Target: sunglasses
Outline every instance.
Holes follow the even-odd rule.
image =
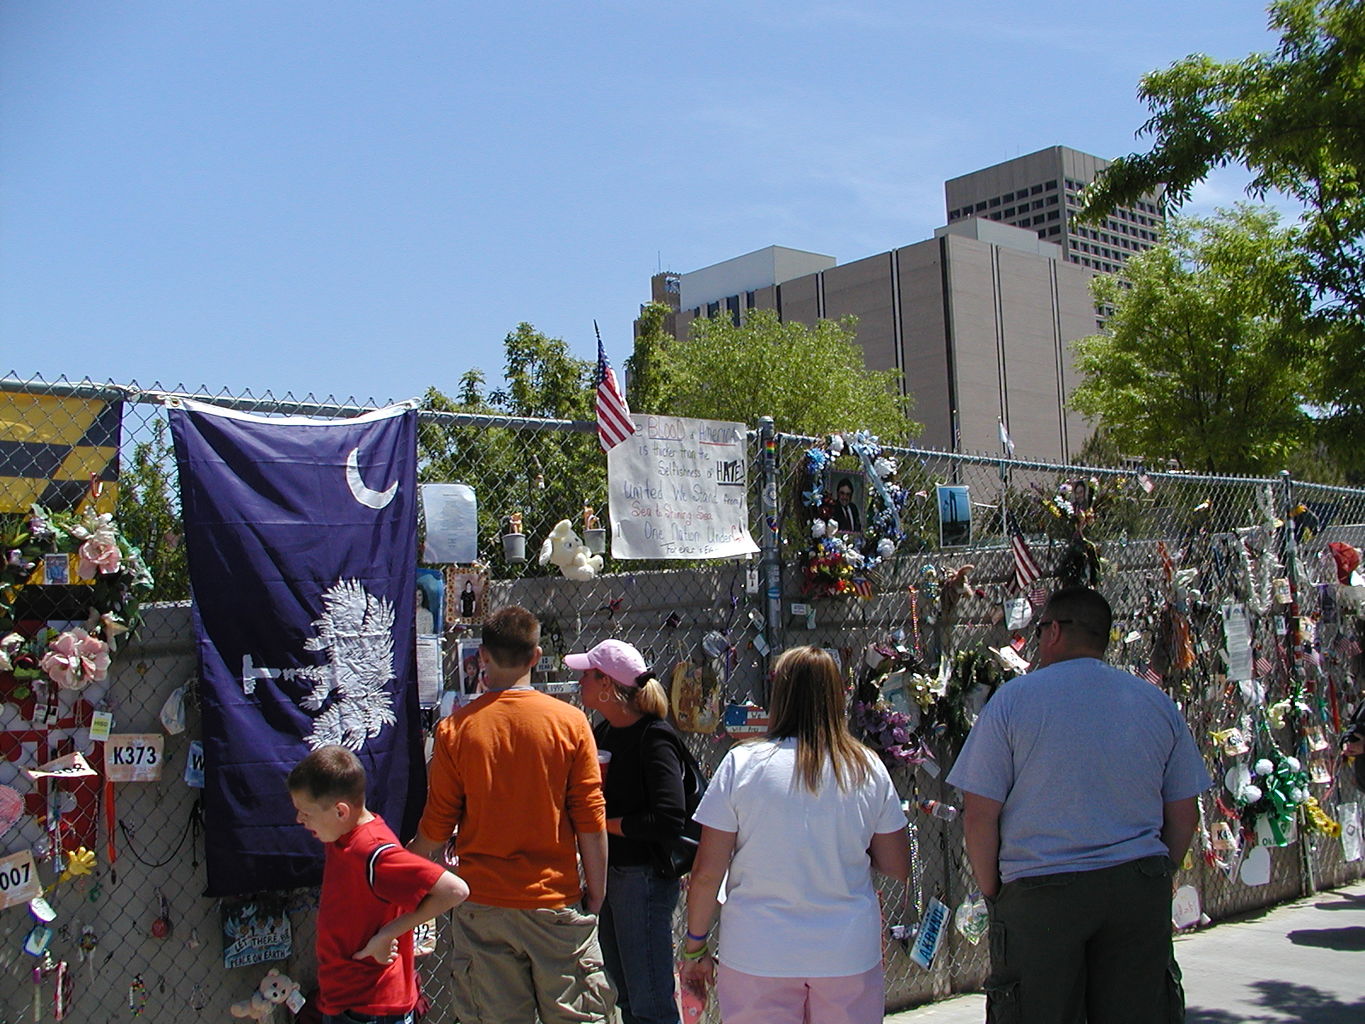
[[[1035,626],[1034,632],[1036,637],[1040,638],[1045,627],[1054,623],[1061,625],[1066,625],[1073,624],[1075,620],[1067,619],[1052,619],[1050,620],[1041,620]]]

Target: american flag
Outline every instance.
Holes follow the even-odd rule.
[[[1017,588],[1022,592],[1030,594],[1030,586],[1040,579],[1042,573],[1014,518],[1006,513],[1006,519],[1015,568],[1015,580]]]
[[[855,594],[865,600],[870,600],[873,596],[873,587],[871,581],[865,578],[858,577],[852,580],[852,588]]]
[[[1142,671],[1140,677],[1146,681],[1159,687],[1163,682],[1163,678],[1149,663]]]
[[[602,449],[607,452],[636,432],[627,403],[618,386],[615,374],[605,355],[599,333],[598,340],[598,363],[596,401],[596,415],[599,439]]]

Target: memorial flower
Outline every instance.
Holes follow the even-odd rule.
[[[93,537],[84,542],[78,550],[78,572],[83,577],[93,577],[96,573],[107,575],[117,573],[120,568],[122,556],[116,541]]]
[[[105,679],[110,661],[107,644],[91,636],[82,628],[78,627],[62,633],[50,642],[40,662],[40,669],[62,689],[80,690],[91,683]]]

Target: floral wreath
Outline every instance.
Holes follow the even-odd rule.
[[[876,436],[862,430],[852,434],[834,435],[807,450],[801,466],[800,500],[808,526],[809,546],[801,554],[804,593],[820,596],[859,596],[870,599],[873,590],[866,574],[894,553],[905,535],[900,517],[906,498],[904,489],[892,480],[897,468],[896,460],[885,454]],[[825,472],[836,460],[845,455],[857,457],[870,489],[865,526],[860,537],[853,533],[841,531],[834,519],[836,498],[823,490]]]
[[[1115,501],[1126,482],[1126,478],[1120,478],[1116,484],[1105,487],[1096,476],[1061,481],[1051,495],[1038,484],[1032,485],[1033,495],[1042,513],[1043,525],[1048,535],[1065,544],[1053,572],[1063,586],[1079,585],[1094,588],[1098,586],[1108,566],[1097,545],[1087,534],[1087,530],[1103,518]]]
[[[7,691],[10,698],[21,701],[32,695],[28,682],[46,677],[62,689],[80,690],[105,678],[116,637],[138,625],[140,603],[154,583],[139,551],[121,533],[111,514],[89,508],[76,512],[50,512],[35,504],[29,514],[0,516],[0,666],[0,673],[10,673],[17,684]],[[16,606],[25,587],[43,585],[45,557],[53,555],[76,559],[71,583],[89,585],[88,618],[82,625],[61,631],[44,626],[32,632],[16,618]]]
[[[851,723],[856,733],[880,756],[887,768],[912,767],[935,757],[930,742],[945,746],[948,753],[956,755],[975,720],[978,701],[983,705],[1014,672],[1004,668],[983,649],[961,651],[935,668],[921,664],[913,653],[902,647],[891,648],[876,646],[875,651],[884,659],[868,671],[851,706]],[[893,676],[900,676],[897,698],[889,699],[885,689]]]

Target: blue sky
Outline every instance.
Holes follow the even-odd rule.
[[[1165,0],[1051,3],[792,0],[477,3],[404,0],[18,0],[0,5],[0,372],[342,397],[405,398],[433,385],[449,392],[470,366],[498,376],[504,335],[526,320],[591,358],[595,317],[617,369],[630,352],[630,325],[658,266],[684,272],[773,243],[830,254],[842,263],[926,238],[944,221],[943,180],[1056,143],[1111,157],[1144,147],[1133,135],[1146,116],[1135,94],[1139,75],[1195,51],[1230,60],[1274,45],[1256,2]],[[1223,175],[1198,194],[1200,209],[1238,199],[1238,175]]]

